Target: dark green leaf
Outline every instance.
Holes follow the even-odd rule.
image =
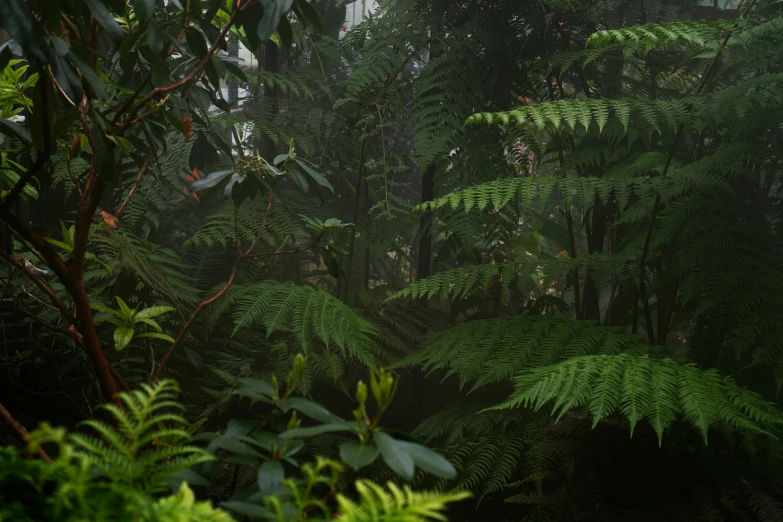
[[[224,170],[211,173],[206,177],[192,183],[191,188],[192,191],[198,191],[213,187],[235,172],[232,170]]]
[[[281,437],[285,438],[308,437],[330,432],[351,431],[353,430],[353,426],[345,422],[340,423],[330,424],[324,424],[316,426],[292,429],[281,433]]]
[[[146,25],[152,18],[155,6],[155,0],[134,0],[134,7],[137,21],[142,25]]]
[[[398,474],[407,480],[412,480],[414,473],[414,462],[412,457],[405,448],[399,445],[399,442],[383,432],[375,432],[375,441],[380,452],[388,466]]]
[[[340,445],[340,457],[343,462],[351,468],[358,471],[358,470],[371,464],[375,461],[379,454],[378,448],[372,443],[362,445],[354,441],[347,441]]]
[[[71,49],[69,52],[69,56],[92,88],[95,92],[97,97],[101,99],[105,98],[105,86],[92,66],[84,59]]]
[[[281,462],[277,460],[271,460],[263,463],[258,472],[258,483],[259,489],[263,492],[272,490],[281,485],[285,477],[283,466]]]
[[[22,127],[11,121],[6,119],[0,118],[0,134],[13,135],[17,136],[23,139],[29,143],[31,143],[32,139],[29,132]]]
[[[297,12],[297,15],[306,26],[308,22],[319,32],[323,33],[324,28],[320,17],[314,6],[307,0],[297,0],[294,7]]]
[[[116,164],[114,154],[114,149],[111,143],[105,137],[102,130],[96,126],[92,126],[92,130],[95,142],[95,152],[98,162],[98,168],[100,176],[106,181],[114,179],[116,172]]]
[[[52,46],[55,52],[59,56],[66,56],[69,52],[69,48],[66,42],[60,38],[56,36],[52,36],[51,39]]]
[[[213,56],[208,60],[204,69],[207,77],[215,92],[217,92],[221,89],[220,82],[220,76],[215,65],[215,57]],[[217,106],[220,104],[216,103],[214,104]]]
[[[0,70],[4,69],[8,64],[12,57],[13,56],[9,45],[10,41],[0,45]]]
[[[120,56],[125,56],[129,52],[134,49],[136,44],[144,33],[143,31],[136,31],[127,37],[121,44],[118,49]]]
[[[277,31],[280,37],[283,46],[287,48],[290,47],[293,41],[293,29],[287,17],[283,16],[280,21],[277,27]]]
[[[149,23],[147,31],[147,40],[152,51],[159,54],[164,48],[167,38],[157,21],[151,20]]]
[[[56,140],[62,136],[71,126],[74,123],[79,119],[80,115],[78,108],[72,108],[63,114],[57,119],[52,127],[52,132],[51,136],[52,140]]]
[[[298,168],[294,168],[293,166],[289,166],[288,170],[294,182],[297,186],[303,193],[307,193],[309,189],[309,185],[304,175]]]
[[[208,49],[204,36],[194,28],[191,28],[186,31],[185,36],[190,53],[200,60],[202,60],[207,55]]]
[[[309,166],[306,161],[301,160],[297,158],[294,160],[315,182],[324,187],[328,189],[334,194],[334,190],[332,186],[324,176]]]
[[[191,363],[196,368],[200,370],[204,367],[204,362],[202,357],[196,352],[189,348],[185,347],[185,353]]]
[[[263,0],[263,15],[258,25],[257,30],[258,37],[264,42],[268,40],[276,30],[281,22],[281,18],[286,15],[291,8],[292,0]]]
[[[98,22],[115,42],[121,41],[124,37],[123,31],[114,19],[102,0],[83,0],[95,18]]]
[[[313,419],[324,423],[333,424],[345,424],[345,421],[332,413],[323,406],[315,402],[302,398],[295,397],[289,399],[279,400],[275,402],[285,413],[292,408]]]
[[[247,77],[243,70],[233,62],[229,60],[224,60],[223,65],[229,73],[235,76],[245,83],[248,81]]]
[[[452,479],[456,476],[456,471],[452,464],[442,456],[428,448],[422,445],[405,441],[396,440],[397,447],[401,448],[411,456],[416,466],[427,472],[431,473],[441,478]]]
[[[272,398],[276,395],[276,391],[274,389],[270,384],[265,381],[259,379],[251,378],[243,378],[238,381],[245,386],[253,389],[271,398]]]
[[[193,86],[191,89],[191,96],[201,109],[207,112],[211,106],[211,102],[209,93],[207,90],[197,86]]]

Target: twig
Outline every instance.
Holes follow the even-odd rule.
[[[159,380],[164,368],[178,347],[184,340],[187,333],[198,317],[206,308],[221,298],[230,288],[233,284],[237,274],[241,262],[251,257],[256,257],[252,253],[266,228],[267,223],[273,202],[273,195],[270,193],[264,218],[258,233],[254,240],[245,252],[238,256],[233,265],[229,278],[223,287],[213,296],[199,304],[180,331],[178,335],[161,361],[154,375],[153,382]]]
[[[138,189],[147,170],[153,158],[153,154],[149,154],[140,168],[134,183],[125,199],[117,208],[114,213],[114,215],[118,220],[124,214],[132,198]]]
[[[119,125],[117,135],[122,136],[133,124],[137,113],[145,104],[159,95],[168,93],[178,89],[194,81],[206,66],[219,47],[220,43],[232,26],[240,10],[245,8],[253,3],[253,0],[240,7],[241,2],[237,1],[234,9],[226,24],[202,60],[196,66],[192,72],[177,82],[164,87],[156,87],[135,104],[131,110],[127,113],[126,123]]]
[[[23,425],[14,419],[6,408],[0,402],[0,418],[13,429],[22,440],[25,441],[29,434]],[[38,455],[45,460],[50,461],[52,460],[46,452],[41,448],[39,448]]]
[[[60,313],[67,319],[73,323],[73,316],[65,305],[47,285],[36,276],[32,272],[25,264],[14,258],[4,251],[0,249],[0,253],[5,259],[28,277],[31,281],[35,283],[38,288],[46,294]]]
[[[25,309],[6,305],[0,303],[0,311],[12,312],[27,316],[43,327],[71,338],[80,342],[80,336],[75,332],[49,323],[45,321],[37,315]]]

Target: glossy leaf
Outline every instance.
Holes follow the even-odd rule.
[[[129,343],[130,343],[134,336],[134,332],[133,328],[126,326],[119,326],[115,331],[113,337],[115,345],[115,350],[120,351],[127,347]]]
[[[137,319],[149,319],[175,310],[175,308],[170,306],[151,306],[153,307],[148,307],[140,311],[136,312],[135,317]]]
[[[231,175],[235,171],[231,170],[224,170],[211,173],[206,177],[192,183],[191,188],[192,191],[198,191],[213,187]]]

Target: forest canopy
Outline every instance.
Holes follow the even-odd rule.
[[[0,522],[80,521],[214,522],[336,520],[346,522],[501,521],[762,522],[783,520],[783,327],[783,243],[778,242],[783,196],[783,2],[777,0],[264,0],[0,0],[0,438]]]

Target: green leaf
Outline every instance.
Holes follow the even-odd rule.
[[[191,95],[196,103],[203,111],[208,112],[212,104],[209,93],[203,87],[193,86],[190,91]]]
[[[318,421],[329,424],[345,424],[346,421],[332,413],[323,406],[315,402],[302,398],[294,397],[294,398],[279,400],[275,402],[285,413],[292,408],[307,416]]]
[[[160,26],[155,20],[150,20],[147,30],[147,40],[151,50],[157,54],[163,50],[167,39]]]
[[[115,296],[115,298],[123,315],[123,318],[127,320],[129,323],[133,320],[134,313],[128,306],[120,296]]]
[[[15,123],[11,121],[6,119],[0,118],[0,133],[10,135],[14,135],[21,138],[27,142],[31,144],[32,140],[29,132],[25,129]]]
[[[198,191],[213,187],[231,175],[235,171],[231,170],[224,170],[211,173],[206,177],[192,183],[191,188],[190,186],[191,191]]]
[[[304,161],[297,158],[294,160],[299,166],[303,168],[308,175],[317,183],[322,186],[328,189],[333,193],[334,193],[333,187],[323,175],[312,168]]]
[[[399,442],[384,432],[376,432],[374,438],[380,452],[388,466],[395,472],[407,480],[412,480],[415,468],[413,459],[405,447],[399,444]]]
[[[162,333],[162,327],[155,321],[151,319],[141,318],[136,317],[134,321],[135,322],[141,322],[153,327],[157,331]]]
[[[200,370],[204,367],[204,362],[202,357],[196,352],[188,347],[184,347],[185,353],[191,363],[196,368]]]
[[[100,128],[96,126],[92,126],[95,144],[95,153],[98,159],[98,168],[100,176],[106,181],[111,181],[116,176],[116,165],[113,148],[108,141]]]
[[[124,33],[111,14],[102,0],[84,0],[85,3],[90,11],[98,22],[115,42],[121,41],[124,37]]]
[[[134,336],[134,332],[133,328],[126,326],[119,326],[115,331],[113,336],[116,350],[119,351],[123,350],[130,343]]]
[[[243,70],[237,65],[231,61],[227,60],[224,60],[223,64],[228,72],[240,79],[241,81],[246,82],[249,80]]]
[[[307,23],[311,24],[317,31],[323,33],[324,29],[322,21],[314,6],[307,0],[304,0],[296,2],[295,7],[302,16],[301,21],[306,24]]]
[[[155,6],[155,0],[134,0],[134,8],[137,20],[141,25],[145,25],[150,22],[152,18]]]
[[[456,478],[456,470],[450,462],[441,455],[422,445],[405,441],[396,441],[398,447],[403,448],[413,459],[415,465],[425,471],[442,478],[451,479]]]
[[[354,431],[358,427],[345,422],[341,423],[325,424],[309,427],[291,429],[280,434],[281,437],[285,438],[306,437],[318,435],[331,432],[350,431]]]
[[[21,180],[21,176],[15,172],[10,170],[0,170],[0,175],[5,178],[8,184],[13,187]],[[22,189],[22,193],[32,198],[37,200],[39,196],[38,192],[30,183],[26,183]]]
[[[260,490],[264,492],[273,490],[281,485],[285,477],[283,466],[281,462],[277,460],[271,460],[263,463],[258,472],[258,485]]]
[[[340,457],[343,462],[351,468],[357,471],[362,468],[371,464],[378,458],[379,451],[375,444],[371,443],[362,445],[354,441],[347,441],[340,445]]]
[[[168,335],[160,333],[154,332],[148,332],[136,335],[136,337],[143,338],[154,338],[164,340],[172,343],[175,342],[175,339]]]
[[[264,10],[263,15],[258,25],[257,30],[258,37],[263,41],[268,41],[275,31],[280,23],[281,17],[286,14],[290,9],[292,4],[292,0],[263,0],[263,4]]]
[[[278,165],[290,157],[291,156],[287,153],[284,154],[280,154],[276,156],[273,160],[273,165]]]
[[[265,395],[270,398],[274,398],[276,391],[270,384],[265,381],[259,379],[249,378],[243,378],[238,380],[246,387],[257,391]]]
[[[135,315],[135,319],[149,319],[175,310],[175,308],[170,306],[151,306],[139,311]]]

